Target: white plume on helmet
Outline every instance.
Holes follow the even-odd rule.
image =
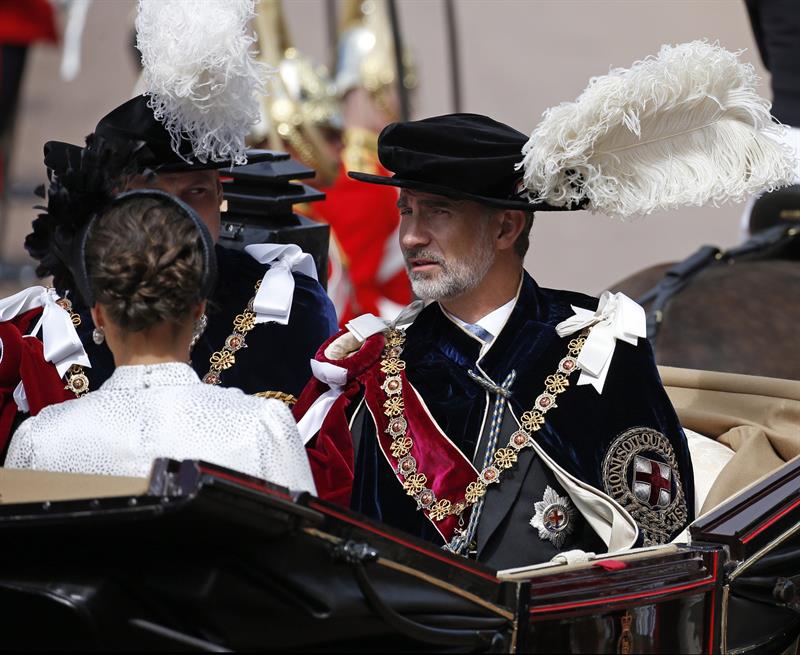
[[[523,149],[524,182],[531,201],[563,207],[584,202],[589,210],[624,219],[681,206],[744,200],[750,194],[791,184],[794,163],[792,154],[776,139],[784,128],[772,120],[769,103],[756,93],[757,77],[752,66],[738,61],[738,55],[703,40],[674,46],[663,46],[658,55],[636,62],[628,69],[613,69],[606,75],[593,78],[577,100],[548,109]]]
[[[202,162],[232,160],[235,165],[247,162],[245,140],[251,128],[259,119],[259,97],[264,94],[269,68],[256,60],[252,48],[255,38],[248,30],[248,23],[254,12],[254,0],[139,0],[136,22],[137,45],[142,55],[145,94],[151,96],[148,105],[172,137],[172,147],[177,152],[182,136],[192,144],[193,157]]]

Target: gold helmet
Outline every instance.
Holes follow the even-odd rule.
[[[251,146],[264,146],[278,151],[290,147],[300,160],[317,171],[316,183],[320,186],[327,186],[333,183],[338,173],[339,165],[338,151],[329,144],[329,131],[340,132],[342,128],[341,112],[336,88],[326,67],[314,64],[311,59],[301,53],[291,43],[280,0],[261,0],[257,3],[254,23],[260,52],[259,59],[273,68],[276,73],[268,83],[268,94],[261,100],[261,120],[252,130],[250,136]]]
[[[386,0],[347,0],[341,22],[335,78],[337,89],[342,97],[350,90],[358,87],[366,89],[381,106],[390,121],[400,120],[387,98],[387,93],[395,88],[398,74],[388,8]],[[403,53],[403,85],[408,89],[415,89],[417,82],[416,71],[408,51]]]

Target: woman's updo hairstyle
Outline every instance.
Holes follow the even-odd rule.
[[[84,242],[83,259],[85,263],[86,285],[91,295],[90,304],[99,303],[105,307],[111,320],[125,330],[137,332],[163,322],[182,323],[193,307],[207,296],[213,284],[210,279],[216,274],[213,248],[207,230],[195,213],[185,204],[166,193],[155,191],[137,191],[124,194],[113,201],[111,206],[91,221]]]

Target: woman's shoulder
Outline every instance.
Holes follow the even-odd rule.
[[[4,465],[13,468],[28,468],[33,466],[34,453],[43,448],[47,449],[62,443],[65,435],[81,434],[87,424],[94,420],[94,412],[90,409],[94,404],[94,399],[88,395],[81,398],[67,400],[44,408],[38,414],[29,417],[21,423],[12,436]]]
[[[95,413],[94,409],[103,394],[99,389],[81,397],[67,400],[56,404],[50,405],[40,410],[39,413],[26,419],[23,423],[29,432],[48,431],[52,424],[62,425],[66,422],[72,420],[91,421]]]
[[[241,415],[245,414],[254,418],[264,418],[268,420],[286,420],[290,422],[294,422],[291,412],[281,400],[265,398],[248,394],[237,388],[204,385],[198,392],[225,407],[231,412]]]

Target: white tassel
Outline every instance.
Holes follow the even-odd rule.
[[[588,201],[588,210],[623,218],[689,205],[718,204],[728,201],[742,201],[752,194],[792,183],[793,156],[776,139],[784,128],[771,120],[769,103],[755,93],[757,78],[751,65],[738,62],[737,55],[702,40],[675,46],[663,46],[658,55],[635,63],[630,69],[616,69],[604,76],[593,78],[578,100],[549,109],[523,149],[524,181],[532,202],[543,202],[562,207]]]
[[[252,48],[255,38],[248,30],[248,22],[254,13],[254,0],[139,0],[137,20],[137,46],[141,52],[146,93],[151,96],[148,104],[172,137],[172,147],[177,152],[182,136],[191,142],[194,157],[201,162],[231,160],[236,164],[246,164],[245,139],[250,129],[259,119],[259,97],[264,93],[268,67],[256,60]]]

